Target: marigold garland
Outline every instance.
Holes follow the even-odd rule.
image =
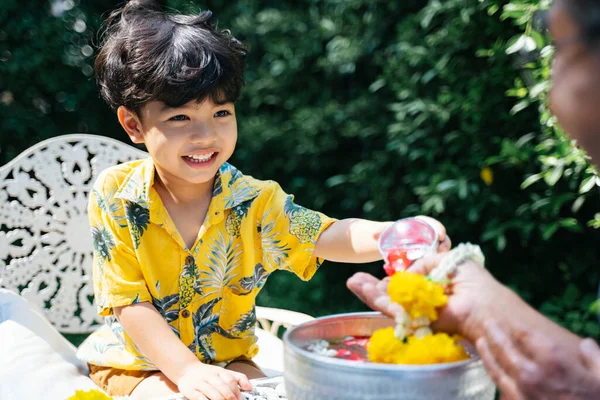
[[[421,275],[403,271],[397,273],[392,276],[388,289],[391,300],[401,305],[404,310],[404,314],[397,317],[398,326],[381,329],[374,332],[367,347],[369,360],[376,363],[399,364],[430,364],[454,362],[469,359],[468,355],[462,346],[456,342],[461,338],[454,336],[450,336],[444,333],[430,333],[429,324],[438,318],[437,308],[447,304],[447,298],[441,285],[432,281]]]
[[[98,390],[92,390],[86,391],[80,390],[76,390],[75,394],[66,400],[111,400],[111,397]]]
[[[438,319],[436,308],[446,305],[447,297],[444,293],[444,289],[439,285],[418,274],[407,272],[398,272],[392,276],[388,288],[388,293],[392,301],[401,305],[411,318],[415,319],[423,316],[429,319],[430,323]]]
[[[439,333],[428,335],[420,339],[413,335],[408,336],[405,342],[395,337],[394,329],[393,327],[377,330],[372,336],[368,346],[368,352],[369,360],[376,363],[397,364],[430,364],[454,362],[469,359],[468,355],[460,344],[456,343],[457,337],[452,337],[444,333]]]

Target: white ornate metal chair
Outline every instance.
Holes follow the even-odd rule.
[[[28,149],[6,165],[0,168],[0,286],[16,292],[45,311],[47,318],[62,333],[89,333],[103,323],[95,310],[91,278],[92,244],[87,215],[87,198],[92,185],[100,172],[106,168],[130,160],[148,157],[147,153],[112,139],[96,135],[75,134],[61,136],[44,141]],[[257,307],[258,326],[275,335],[281,326],[287,327],[313,319],[307,315],[285,310]]]

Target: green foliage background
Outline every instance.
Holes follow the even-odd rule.
[[[188,11],[206,8],[214,10],[222,28],[226,27],[249,46],[246,91],[237,106],[240,141],[232,162],[249,175],[276,180],[302,204],[340,218],[352,216],[386,221],[417,214],[433,215],[446,225],[454,243],[469,241],[483,244],[489,270],[537,307],[576,333],[599,336],[598,322],[589,305],[596,299],[600,235],[599,192],[600,180],[583,155],[556,126],[545,104],[550,51],[546,37],[532,29],[533,11],[549,6],[534,0],[404,0],[304,0],[286,2],[270,0],[198,1],[170,0],[169,6]],[[98,96],[91,70],[102,15],[116,4],[108,0],[32,2],[1,0],[0,23],[0,165],[42,139],[66,133],[87,132],[125,140],[113,114]],[[359,269],[383,276],[381,265],[342,265],[327,263],[310,283],[303,283],[290,274],[281,273],[271,277],[258,302],[319,315],[365,309],[345,288],[345,280]]]

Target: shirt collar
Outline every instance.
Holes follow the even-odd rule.
[[[154,183],[154,165],[151,158],[146,158],[138,165],[133,168],[132,169],[122,183],[115,194],[115,198],[126,200],[139,204],[145,208],[147,208],[150,200],[150,189]]]
[[[213,195],[209,209],[209,218],[211,223],[215,223],[223,218],[224,211],[235,207],[240,204],[257,196],[258,192],[247,177],[246,177],[236,168],[228,163],[224,163],[220,168],[216,175],[213,190]],[[154,183],[155,168],[151,158],[146,158],[136,168],[135,166],[120,186],[114,197],[134,202],[145,208],[149,208],[150,202],[150,191]]]

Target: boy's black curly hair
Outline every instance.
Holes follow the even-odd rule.
[[[236,101],[240,95],[243,83],[245,48],[228,30],[218,30],[209,10],[196,15],[184,15],[167,12],[157,1],[133,0],[111,13],[106,22],[106,27],[95,64],[95,72],[101,95],[114,111],[122,105],[138,113],[147,101],[161,101],[171,107],[177,107],[194,100],[200,102],[209,97],[217,104]]]

